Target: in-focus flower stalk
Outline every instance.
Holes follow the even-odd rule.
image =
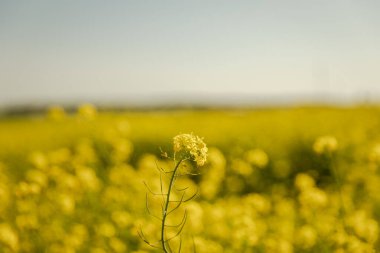
[[[185,202],[189,201],[195,197],[197,193],[185,199],[185,194],[186,190],[181,190],[181,198],[178,200],[173,200],[170,198],[174,190],[180,191],[174,186],[176,180],[179,176],[194,175],[190,173],[178,173],[182,163],[185,161],[192,161],[198,166],[203,166],[207,159],[207,154],[208,148],[201,138],[192,134],[181,134],[173,137],[174,165],[174,169],[171,171],[165,171],[161,169],[160,172],[165,175],[170,175],[169,184],[166,194],[162,192],[162,180],[160,181],[161,185],[161,193],[155,193],[148,189],[153,195],[159,195],[163,197],[162,206],[160,240],[158,241],[161,245],[155,245],[151,243],[145,238],[141,230],[140,233],[140,237],[149,245],[155,248],[161,248],[166,253],[172,252],[169,243],[171,240],[180,235],[186,222],[187,216],[186,210],[183,216],[182,221],[176,226],[166,224],[167,219],[170,214],[175,211]],[[177,231],[174,236],[167,238],[165,229],[169,227],[176,227]],[[182,243],[181,238],[178,251],[180,252]],[[176,203],[174,207],[170,207],[170,203]],[[155,217],[148,208],[148,213]],[[166,152],[164,157],[167,157]]]

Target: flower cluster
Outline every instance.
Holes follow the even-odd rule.
[[[173,140],[173,148],[175,153],[181,153],[181,155],[185,158],[189,158],[195,162],[198,166],[203,166],[205,163],[207,159],[207,153],[208,149],[206,145],[201,138],[192,134],[181,134],[176,136],[175,136]]]
[[[291,253],[298,252],[380,252],[380,139],[378,109],[358,109],[326,114],[331,109],[319,109],[320,114],[311,114],[309,109],[280,113],[268,111],[247,113],[244,118],[235,114],[205,111],[179,115],[132,112],[118,113],[98,112],[93,118],[66,111],[57,108],[49,111],[49,117],[34,116],[16,119],[0,118],[0,253],[44,252],[59,253],[81,252],[92,253],[149,253],[158,251],[145,244],[138,233],[142,227],[145,237],[156,245],[160,245],[161,221],[156,219],[162,215],[162,198],[170,184],[169,177],[174,161],[159,157],[157,145],[165,147],[173,144],[172,134],[179,129],[192,129],[207,136],[207,147],[200,138],[190,134],[180,134],[173,139],[176,162],[186,159],[199,165],[204,164],[201,175],[186,174],[188,165],[191,169],[189,161],[182,161],[173,184],[168,210],[176,208],[179,201],[191,200],[168,215],[165,239],[173,238],[179,230],[175,225],[186,223],[179,237],[169,241],[174,253],[182,245],[182,252],[208,253],[261,252]],[[352,124],[340,124],[353,118],[359,118]],[[286,124],[295,115],[299,120]],[[203,123],[198,125],[200,115]]]
[[[338,143],[335,137],[331,136],[320,136],[315,142],[313,146],[314,151],[318,154],[329,154],[337,150],[338,146]]]

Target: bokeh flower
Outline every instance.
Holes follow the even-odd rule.
[[[318,154],[329,154],[337,150],[338,146],[338,144],[337,139],[333,136],[322,136],[318,138],[317,138],[313,145],[313,150]]]

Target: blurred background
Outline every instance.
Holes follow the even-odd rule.
[[[380,15],[380,3],[374,0],[356,1],[222,1],[115,1],[110,4],[103,1],[5,1],[0,2],[0,108],[40,106],[53,104],[74,105],[83,102],[90,102],[102,106],[218,105],[273,105],[319,103],[337,104],[366,103],[377,103],[380,97],[380,56]]]
[[[38,252],[61,253],[150,253],[158,250],[147,245],[146,240],[160,248],[163,241],[176,252],[221,253],[250,252],[303,253],[367,253],[380,252],[380,70],[380,0],[306,0],[273,1],[269,0],[137,1],[70,1],[21,1],[0,0],[0,253],[23,253]],[[189,158],[173,171],[173,160],[185,151]],[[187,150],[173,150],[173,139],[182,141]],[[168,216],[167,227],[162,229],[162,216]],[[207,162],[199,169],[199,155],[204,162],[207,150]],[[172,177],[178,167],[174,186]],[[168,236],[180,235],[169,242]],[[187,201],[182,207],[174,205]]]

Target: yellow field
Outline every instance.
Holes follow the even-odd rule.
[[[375,252],[379,251],[380,185],[380,108],[369,107],[335,108],[302,107],[277,109],[233,110],[194,110],[99,112],[87,104],[73,114],[67,114],[59,107],[51,108],[46,115],[0,118],[0,252],[163,252],[147,245],[142,238],[148,239],[152,244],[160,246],[160,221],[148,214],[162,217],[161,205],[163,196],[153,194],[167,191],[169,179],[159,170],[171,171],[175,165],[172,159],[161,156],[165,152],[173,158],[173,137],[182,133],[192,133],[202,137],[208,148],[207,163],[201,168],[190,162],[184,162],[179,169],[196,175],[181,176],[175,183],[177,191],[173,191],[172,200],[181,200],[181,188],[187,188],[186,197],[198,192],[195,198],[183,204],[168,217],[168,224],[179,224],[186,212],[187,221],[181,232],[182,252]],[[180,236],[169,242],[174,253],[178,251]],[[169,228],[166,238],[176,235],[177,228]]]

